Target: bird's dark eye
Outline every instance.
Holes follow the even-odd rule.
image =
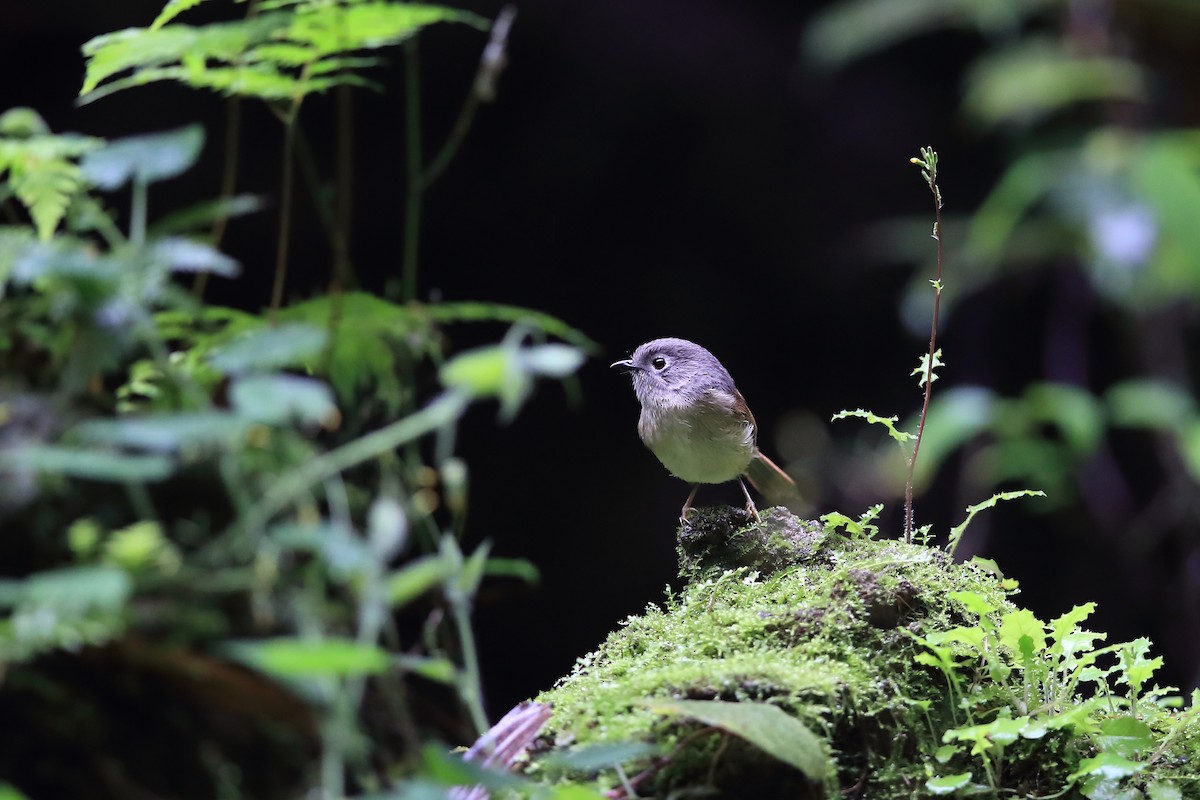
[[[656,357],[651,362],[654,369],[660,371],[664,369],[667,364],[666,360],[662,357]]]

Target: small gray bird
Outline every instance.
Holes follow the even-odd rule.
[[[614,362],[610,367],[629,373],[641,408],[638,426],[639,436],[671,474],[693,485],[681,512],[681,521],[686,521],[699,485],[722,483],[737,479],[746,497],[746,511],[757,521],[759,515],[741,477],[747,477],[757,490],[776,503],[799,496],[794,481],[756,447],[757,423],[725,367],[708,350],[690,341],[676,338],[661,338],[640,345],[629,359]]]

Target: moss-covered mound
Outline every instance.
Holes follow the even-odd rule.
[[[1185,710],[1149,680],[1159,661],[1149,658],[1146,640],[1115,646],[1080,628],[1090,603],[1046,625],[1009,601],[1014,588],[978,565],[952,563],[941,550],[889,540],[851,539],[773,508],[756,527],[731,508],[701,511],[679,532],[681,572],[690,581],[681,594],[626,621],[597,651],[580,659],[573,673],[539,698],[555,708],[541,748],[575,755],[564,759],[536,757],[531,768],[553,778],[593,782],[612,796],[766,798],[840,797],[904,798],[956,793],[1122,797],[1200,797],[1200,728],[1195,700]],[[754,711],[764,703],[777,707],[813,733],[815,753],[780,754],[784,734],[751,719],[729,722],[730,701]]]

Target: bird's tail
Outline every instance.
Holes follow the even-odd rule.
[[[773,505],[782,505],[794,511],[801,509],[805,504],[797,485],[787,473],[758,450],[748,466],[745,475],[755,489]]]

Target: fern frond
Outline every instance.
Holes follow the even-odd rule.
[[[300,100],[305,94],[322,92],[339,85],[367,86],[369,82],[352,71],[375,65],[376,61],[355,54],[398,44],[429,25],[441,22],[463,23],[487,31],[488,20],[471,12],[435,5],[355,0],[343,3],[284,0],[261,3],[259,15],[240,21],[197,26],[166,23],[204,0],[171,0],[150,27],[128,29],[94,38],[82,47],[87,64],[79,101],[85,104],[126,88],[171,79],[194,87],[268,100]]]
[[[156,30],[164,26],[176,17],[188,10],[205,1],[203,0],[168,0],[163,9],[155,19],[149,29]]]
[[[103,143],[99,139],[72,134],[51,135],[41,118],[27,109],[15,109],[0,117],[0,179],[5,177],[8,188],[28,211],[41,240],[48,240],[62,221],[71,202],[86,182],[77,163],[77,158]]]

